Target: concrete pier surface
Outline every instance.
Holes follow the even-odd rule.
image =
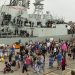
[[[58,70],[57,67],[57,61],[54,62],[53,68],[49,69],[48,66],[48,62],[49,64],[48,60],[48,56],[46,56],[46,62],[44,63],[46,63],[45,67],[45,71],[38,74],[33,72],[35,71],[32,70],[32,68],[29,72],[28,71],[29,75],[62,75],[62,70]],[[75,60],[71,60],[73,59],[69,60],[67,57],[67,65],[65,71],[65,75],[71,75],[71,70],[75,70]],[[26,75],[26,71],[24,74],[22,74],[22,68],[18,69],[20,70],[15,71],[12,73],[7,73],[5,74],[3,73],[4,63],[0,62],[0,75],[22,75]]]

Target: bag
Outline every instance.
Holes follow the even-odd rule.
[[[40,65],[42,64],[40,60],[37,60],[37,64]]]
[[[14,66],[16,66],[16,61],[15,60],[12,62],[12,66],[16,67]]]

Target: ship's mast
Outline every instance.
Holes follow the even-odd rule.
[[[33,3],[35,7],[33,14],[34,19],[35,21],[35,25],[38,26],[43,26],[43,20],[44,16],[43,11],[44,7],[43,9],[44,4],[40,2],[45,1],[43,0],[35,0],[35,3]]]
[[[45,4],[40,3],[45,0],[35,0],[34,6],[35,6],[34,14],[42,14],[43,12],[43,5]]]
[[[35,0],[34,7],[35,5],[35,8],[33,14],[36,15],[36,19],[37,21],[42,20],[43,16],[43,5],[45,4],[40,3],[45,0]]]

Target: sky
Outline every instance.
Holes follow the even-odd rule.
[[[62,17],[66,20],[64,21],[74,21],[75,23],[75,0],[45,0],[41,3],[45,4],[44,7],[44,12],[48,11],[55,17]],[[0,6],[4,4],[9,4],[9,1],[11,0],[0,0]],[[29,9],[30,13],[32,13],[34,9],[33,2],[34,4],[34,0],[31,0],[30,11]]]

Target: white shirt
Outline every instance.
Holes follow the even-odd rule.
[[[56,52],[56,48],[54,48],[54,52]]]
[[[47,47],[50,47],[50,42],[47,42]]]

